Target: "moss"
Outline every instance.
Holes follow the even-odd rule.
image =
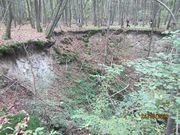
[[[0,56],[8,55],[9,54],[13,54],[14,53],[14,49],[12,47],[6,46],[1,46],[0,49]]]
[[[60,31],[58,34],[60,35],[64,35],[66,33],[64,31]]]
[[[38,48],[42,49],[46,47],[46,42],[42,41],[38,41],[34,42],[34,45]]]
[[[89,35],[85,35],[80,39],[85,43],[89,43],[89,38],[91,38],[87,36]]]
[[[59,64],[63,64],[70,63],[77,60],[77,55],[73,53],[63,53],[65,54],[61,54],[59,57],[58,62]]]
[[[98,30],[89,30],[89,33],[88,31],[89,36],[92,36],[98,33],[100,31]]]
[[[89,30],[86,34],[82,36],[81,40],[86,43],[90,43],[89,42],[90,37],[91,37],[100,31],[98,30]]]
[[[98,75],[96,74],[101,74],[101,71],[97,69],[93,68],[93,65],[92,67],[86,59],[82,64],[81,62],[81,67],[83,71],[89,74]]]
[[[64,50],[62,53],[61,50],[63,48],[58,48],[54,47],[55,55],[54,54],[56,61],[57,59],[58,64],[67,64],[78,60],[78,54],[77,54],[73,52],[71,52],[67,50]]]
[[[13,44],[7,45],[1,45],[0,48],[0,57],[15,55],[19,55],[21,51],[24,51],[24,45],[27,46],[29,47],[27,48],[34,48],[35,46],[35,49],[39,49],[40,50],[45,48],[49,46],[49,44],[52,44],[48,41],[49,42],[41,41],[33,41],[29,40],[31,41],[19,43],[19,42]]]
[[[85,44],[86,49],[85,47],[85,52],[84,53],[88,55],[91,55],[91,49],[92,45],[88,43]]]
[[[73,40],[73,39],[69,37],[70,38],[64,38],[61,42],[62,44],[71,45]]]

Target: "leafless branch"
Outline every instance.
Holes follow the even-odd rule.
[[[176,19],[172,11],[171,10],[166,4],[159,0],[154,0],[157,2],[165,8],[171,15],[173,19],[175,24],[176,24]]]

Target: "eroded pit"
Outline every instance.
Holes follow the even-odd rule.
[[[14,107],[8,110],[13,112],[19,110],[19,108],[27,110],[31,113],[35,113],[40,116],[45,123],[47,123],[44,114],[51,118],[55,116],[55,114],[60,112],[62,108],[61,103],[63,102],[64,90],[72,85],[73,81],[83,74],[97,74],[101,69],[97,66],[100,64],[104,64],[105,50],[105,46],[107,43],[107,36],[100,32],[95,33],[91,34],[87,33],[77,33],[67,32],[62,35],[58,35],[54,37],[56,41],[56,45],[49,45],[49,47],[40,51],[36,51],[21,49],[21,51],[24,51],[24,55],[18,55],[14,56],[14,53],[7,53],[5,57],[1,56],[0,67],[0,72],[1,80],[0,89],[1,93],[0,98],[4,106],[8,106],[11,107],[11,105],[15,104]],[[108,62],[109,66],[111,63],[120,64],[125,61],[130,60],[146,57],[148,49],[150,39],[149,34],[145,33],[121,33],[115,34],[112,32],[109,38],[108,43]],[[164,49],[164,43],[160,42],[163,35],[153,35],[152,50],[151,55]],[[39,98],[40,103],[36,103],[32,105],[30,102],[33,101],[34,97],[37,93]],[[33,92],[27,96],[27,90]],[[23,90],[28,89],[24,92],[20,92],[23,86]],[[16,93],[21,93],[20,97],[15,95],[19,95]],[[17,98],[20,103],[16,104]],[[8,94],[10,90],[11,94]]]

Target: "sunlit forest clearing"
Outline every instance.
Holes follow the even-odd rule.
[[[180,0],[0,0],[0,135],[180,135]]]

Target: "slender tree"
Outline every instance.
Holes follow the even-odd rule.
[[[46,37],[49,38],[51,37],[54,30],[62,15],[67,4],[68,0],[59,0],[58,3],[58,5],[55,11],[51,22],[48,27],[46,31]]]
[[[6,28],[4,36],[4,39],[9,40],[7,39],[11,39],[11,31],[12,17],[12,2],[10,1],[4,1],[5,4],[7,9],[7,17],[5,22]]]
[[[35,10],[36,24],[36,28],[38,32],[42,32],[41,23],[40,25],[41,21],[41,0],[34,0]]]

